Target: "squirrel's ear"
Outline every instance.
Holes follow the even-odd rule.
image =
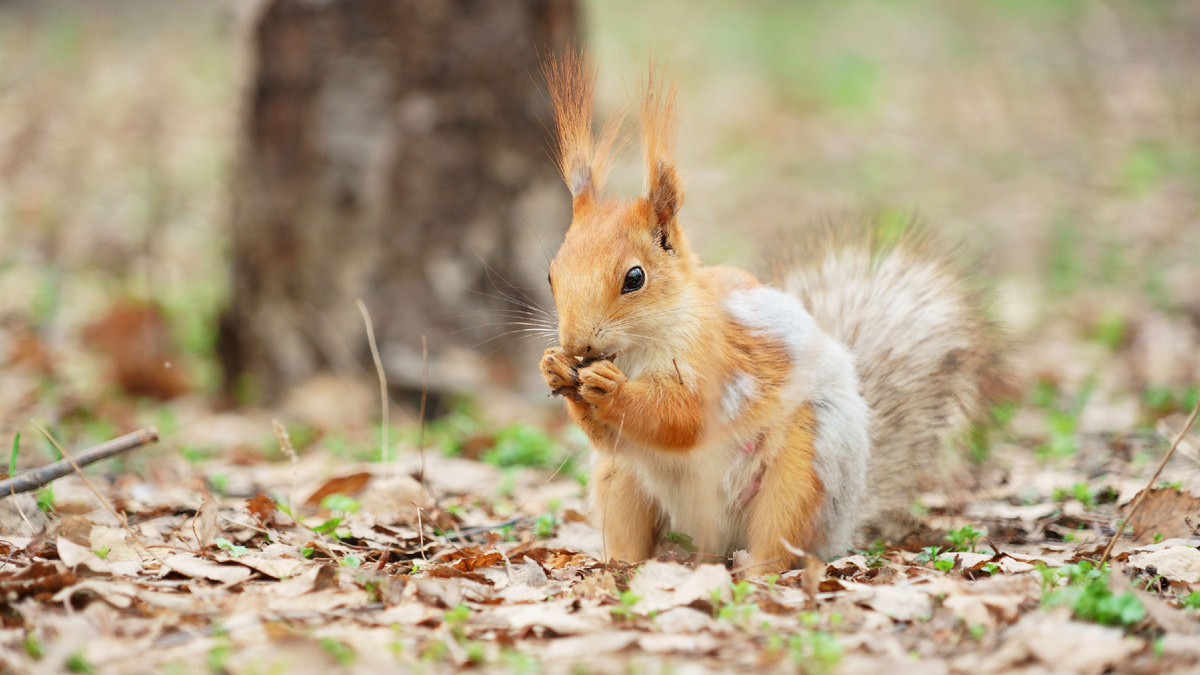
[[[653,170],[649,183],[647,198],[650,202],[657,222],[660,226],[668,225],[675,220],[683,200],[683,190],[673,166],[661,161]]]
[[[609,155],[619,127],[619,117],[612,120],[604,126],[598,142],[593,136],[592,129],[596,69],[587,57],[569,48],[560,60],[550,55],[543,64],[543,72],[547,82],[554,110],[556,131],[555,160],[571,193],[575,212],[587,209],[598,200],[609,162]]]
[[[651,206],[664,249],[671,250],[674,246],[674,238],[678,236],[677,214],[683,203],[683,189],[675,170],[673,153],[677,134],[678,122],[674,108],[677,86],[673,83],[665,87],[657,78],[655,67],[651,64],[645,90],[640,120],[646,155],[646,198]]]

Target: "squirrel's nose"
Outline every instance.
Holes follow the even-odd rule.
[[[585,359],[597,356],[597,352],[592,344],[585,339],[574,339],[572,340],[566,340],[562,341],[562,349],[567,356],[576,358]]]

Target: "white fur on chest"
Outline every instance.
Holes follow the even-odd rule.
[[[641,448],[623,454],[648,494],[654,495],[663,512],[666,531],[689,535],[701,552],[724,556],[745,546],[744,536],[747,513],[745,505],[739,503],[740,497],[754,479],[762,462],[759,454],[743,452],[748,442],[726,431],[706,438],[700,446],[683,453],[670,453]]]

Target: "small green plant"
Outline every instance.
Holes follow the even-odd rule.
[[[248,553],[248,549],[244,546],[236,545],[232,544],[227,538],[217,538],[213,541],[220,549],[228,551],[232,557],[237,558]]]
[[[35,497],[38,508],[45,513],[49,513],[54,512],[55,495],[52,483],[38,489],[35,493]]]
[[[793,635],[789,641],[788,649],[793,662],[805,670],[802,672],[820,675],[833,671],[842,658],[842,647],[836,636],[827,632],[812,630]]]
[[[1188,596],[1183,597],[1180,601],[1181,606],[1186,609],[1195,610],[1200,609],[1200,591],[1191,591]]]
[[[102,559],[107,559],[111,551],[110,547],[106,546],[103,546],[98,549],[92,551],[98,557]]]
[[[625,590],[620,592],[618,599],[620,604],[611,608],[613,615],[619,617],[624,620],[631,620],[634,616],[633,607],[643,599],[630,590]]]
[[[355,569],[361,566],[361,559],[353,555],[348,555],[339,560],[339,566]]]
[[[462,603],[451,609],[446,611],[443,615],[444,622],[458,641],[465,639],[465,626],[471,615],[471,609]]]
[[[947,536],[951,544],[950,550],[957,552],[976,552],[976,547],[980,538],[987,535],[987,528],[977,529],[968,524],[956,530],[952,530],[948,531]]]
[[[539,539],[548,539],[552,537],[556,522],[555,517],[553,513],[544,513],[535,520],[533,528],[535,536]]]
[[[357,655],[353,648],[348,644],[330,637],[320,638],[319,644],[322,648],[334,661],[343,666],[350,666],[356,661]]]
[[[16,473],[16,466],[19,449],[20,435],[19,431],[15,435],[11,451],[8,472],[8,476],[14,476]]]
[[[37,637],[33,633],[29,633],[22,642],[22,646],[27,655],[34,660],[39,660],[44,656],[45,650]]]
[[[1040,383],[1033,395],[1035,402],[1046,409],[1045,422],[1049,438],[1046,442],[1035,448],[1035,453],[1043,460],[1072,456],[1078,449],[1077,433],[1079,417],[1095,388],[1095,377],[1089,375],[1074,398],[1065,407],[1060,403],[1058,389],[1051,384]]]
[[[311,558],[314,552],[314,547],[302,547],[301,550],[302,556],[307,559],[307,558]]]
[[[1065,606],[1071,608],[1076,618],[1108,625],[1129,627],[1141,621],[1145,615],[1145,608],[1135,594],[1129,591],[1118,594],[1109,589],[1109,571],[1106,565],[1097,566],[1091,560],[1084,560],[1077,563],[1064,565],[1055,571],[1043,565],[1039,567],[1043,584],[1042,604],[1046,606]]]
[[[94,668],[86,659],[81,651],[76,651],[69,656],[65,664],[68,671],[74,673],[83,673],[90,674],[95,672]]]
[[[941,547],[935,546],[929,546],[922,548],[921,552],[914,558],[914,562],[921,564],[929,563],[937,559],[943,550]]]
[[[748,581],[743,580],[730,584],[731,600],[727,602],[721,602],[722,589],[712,589],[712,601],[716,611],[716,619],[736,625],[745,625],[753,614],[758,608],[756,604],[747,602],[747,599],[754,589]]]
[[[211,673],[223,673],[228,672],[226,668],[226,662],[232,649],[231,645],[226,641],[220,641],[211,648],[205,657]]]
[[[857,552],[864,556],[868,567],[873,568],[883,567],[889,562],[886,556],[888,549],[887,544],[881,539],[877,539],[864,549]]]
[[[339,493],[328,495],[321,500],[321,506],[332,512],[345,514],[356,513],[360,508],[360,503],[355,499]]]
[[[666,540],[674,544],[684,551],[690,554],[698,552],[698,547],[695,546],[693,539],[690,535],[678,532],[667,532],[665,536]]]
[[[1074,484],[1069,488],[1056,488],[1053,492],[1053,499],[1059,502],[1063,502],[1073,499],[1079,502],[1086,508],[1094,508],[1096,501],[1097,491],[1093,491],[1086,482],[1081,481]]]
[[[953,558],[943,558],[942,556],[947,550],[937,546],[930,546],[922,549],[921,553],[914,558],[914,562],[921,564],[927,563],[931,564],[933,568],[943,572],[949,572],[954,568],[955,562]]]
[[[482,455],[481,459],[485,462],[501,467],[525,467],[542,468],[554,466],[556,442],[542,430],[526,424],[513,424],[501,429],[496,433],[494,446]]]
[[[328,534],[333,532],[341,524],[344,518],[335,516],[327,520],[316,526],[311,528],[315,532],[321,534]]]

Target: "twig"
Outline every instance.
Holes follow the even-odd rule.
[[[288,515],[297,525],[301,524],[295,510],[295,491],[298,480],[298,456],[290,440],[290,435],[283,424],[278,419],[272,419],[272,426],[279,443],[281,452],[290,459],[292,471],[292,480],[288,497]]]
[[[385,373],[377,346],[372,320],[364,302],[360,299],[355,299],[358,308],[363,316],[370,348],[380,384],[382,417],[382,425],[381,457],[384,474],[388,472],[389,448],[389,400],[387,390],[387,382]]]
[[[69,458],[64,450],[62,460],[39,468],[27,471],[19,475],[0,482],[0,496],[17,494],[34,490],[71,473],[74,465],[86,466],[120,453],[159,441],[157,428],[149,427],[117,438],[85,450]],[[38,427],[45,435],[45,431]]]
[[[425,462],[424,433],[426,410],[426,405],[428,382],[428,359],[427,340],[425,335],[422,336],[423,374],[419,416],[418,443],[418,448],[420,456],[420,462],[419,481],[424,489],[428,492],[428,487],[425,483]]]
[[[1148,493],[1177,448],[1191,428],[1200,412],[1200,401],[1197,404],[1187,419],[1183,427],[1168,450],[1154,473],[1149,480],[1146,487],[1135,496],[1127,516],[1119,522],[1117,527],[1101,556],[1100,561],[1101,566],[1107,561],[1117,540],[1121,535],[1127,524],[1132,521]]]
[[[31,424],[43,434],[59,451],[74,471],[94,495],[134,540],[138,544],[165,569],[173,569],[161,558],[155,553],[141,536],[131,528],[127,521],[99,491],[86,475],[82,471],[81,467],[72,456],[66,453],[54,437],[43,427],[31,420]],[[145,432],[152,442],[157,440],[157,429],[151,427],[131,435]]]

